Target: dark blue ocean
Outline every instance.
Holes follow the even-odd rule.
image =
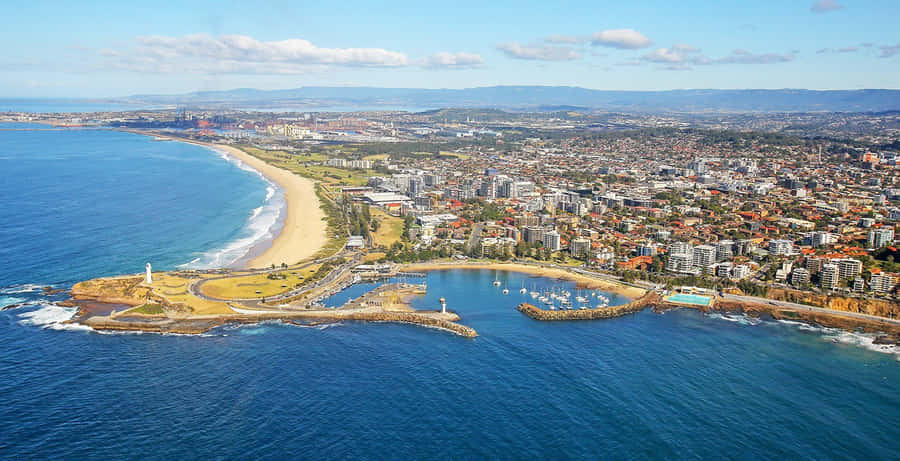
[[[687,309],[660,314],[649,312],[606,321],[551,323],[536,322],[516,312],[520,286],[575,289],[570,283],[488,271],[433,272],[427,276],[429,294],[415,301],[416,307],[434,308],[442,295],[481,336],[469,340],[438,330],[409,325],[346,323],[308,328],[271,323],[218,329],[205,336],[100,333],[64,327],[57,322],[68,313],[27,284],[65,287],[77,280],[120,272],[138,272],[148,257],[160,269],[189,263],[247,235],[252,212],[266,201],[268,183],[205,149],[120,133],[95,131],[0,131],[0,210],[0,286],[4,296],[34,303],[0,313],[0,458],[87,459],[437,459],[697,459],[895,459],[900,451],[900,367],[897,355],[871,345],[871,337],[793,324],[717,315],[706,316]],[[507,296],[490,283],[497,276],[511,289]],[[366,287],[355,287],[341,296],[357,296]]]

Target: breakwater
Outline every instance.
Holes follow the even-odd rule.
[[[659,303],[661,300],[660,296],[654,292],[649,292],[639,298],[629,303],[610,307],[590,309],[560,310],[545,310],[528,303],[522,303],[517,306],[517,310],[530,317],[536,320],[545,321],[582,320],[607,319],[635,313],[640,311],[653,304]]]

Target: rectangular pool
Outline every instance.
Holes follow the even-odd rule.
[[[665,298],[669,301],[677,303],[698,305],[705,306],[709,306],[712,301],[712,297],[706,296],[697,295],[689,294],[675,294]]]

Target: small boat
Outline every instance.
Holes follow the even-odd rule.
[[[509,292],[508,288],[504,287],[502,291],[502,294],[506,295],[506,294],[510,293]]]
[[[493,286],[500,286],[501,284],[501,282],[497,279],[496,278],[494,282],[493,280]]]
[[[535,291],[533,291],[529,293],[533,300],[539,297],[540,295],[540,293]]]
[[[549,305],[550,310],[556,310],[556,307],[551,304],[550,307]]]
[[[589,301],[588,299],[581,296],[577,296],[575,300],[579,303],[586,303]]]

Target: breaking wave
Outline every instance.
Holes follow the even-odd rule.
[[[44,329],[63,330],[94,331],[91,327],[75,323],[64,323],[73,318],[77,312],[77,308],[73,307],[65,307],[50,303],[40,304],[41,308],[19,314],[19,324],[27,326],[37,326]]]
[[[248,255],[250,251],[264,242],[271,241],[276,235],[277,227],[286,207],[283,190],[261,173],[240,160],[220,150],[212,149],[224,159],[245,171],[253,172],[267,183],[265,198],[262,205],[252,210],[243,229],[237,238],[225,244],[221,247],[207,251],[191,261],[178,267],[190,269],[202,269],[228,267],[238,262]]]
[[[711,312],[711,313],[706,314],[707,317],[716,319],[725,320],[731,322],[738,323],[744,325],[749,325],[754,326],[759,324],[763,321],[760,319],[755,317],[751,317],[744,314],[726,313]]]

